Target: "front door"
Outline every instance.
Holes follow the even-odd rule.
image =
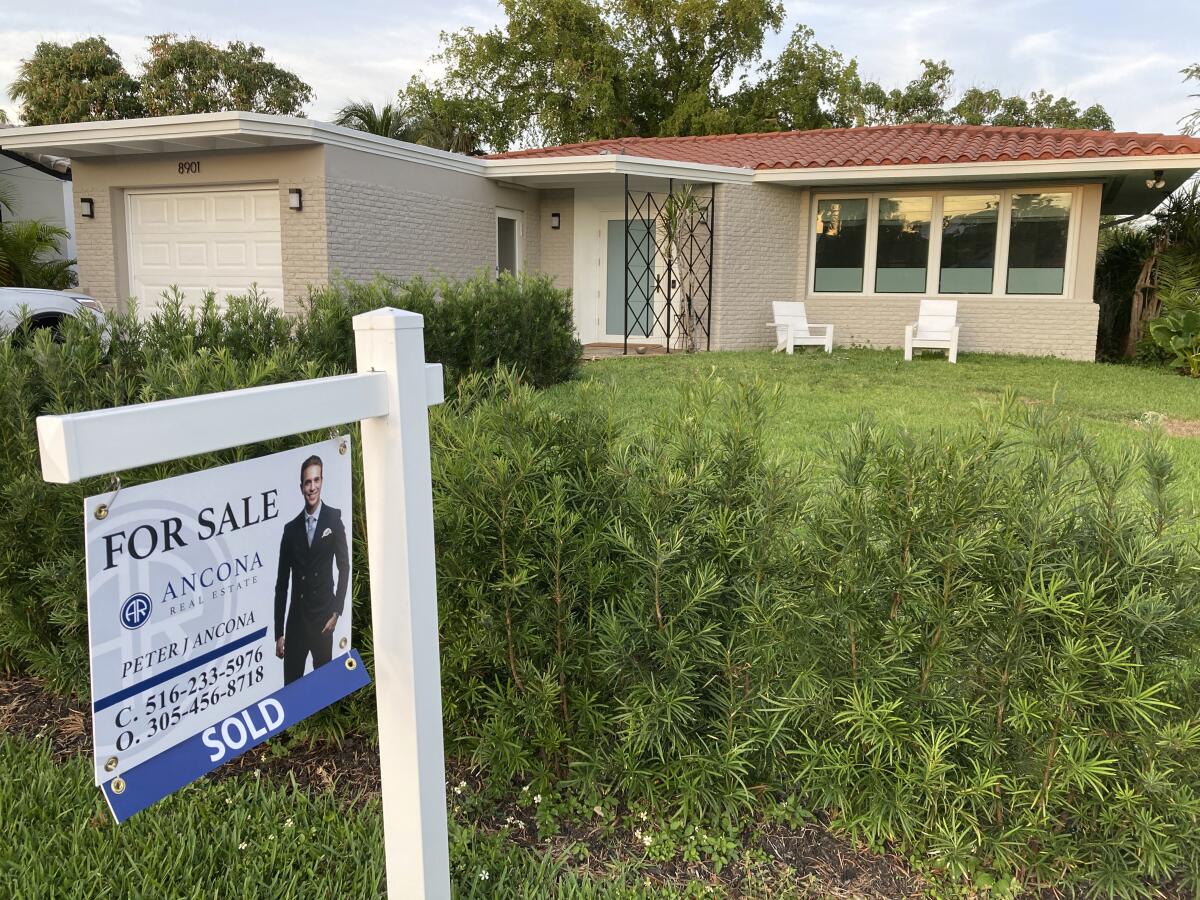
[[[625,237],[625,219],[610,219],[607,223],[607,249],[605,323],[606,340],[624,340],[626,333],[626,286],[629,292],[628,333],[630,337],[644,338],[650,335],[654,319],[655,277],[656,243],[653,223],[634,221],[629,223],[627,244]],[[626,256],[628,252],[628,273],[626,273]]]

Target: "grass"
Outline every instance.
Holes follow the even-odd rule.
[[[953,429],[971,421],[980,403],[996,403],[1010,387],[1024,403],[1056,403],[1110,451],[1138,446],[1142,432],[1136,424],[1150,413],[1200,428],[1200,383],[1161,369],[1012,356],[965,354],[952,366],[941,355],[926,355],[906,364],[900,351],[838,350],[831,354],[807,350],[790,356],[765,352],[729,352],[611,359],[585,364],[583,380],[612,390],[624,416],[646,419],[671,398],[674,388],[714,372],[724,380],[738,382],[759,379],[782,388],[783,403],[773,426],[774,448],[785,454],[814,454],[818,460],[827,441],[862,414],[870,415],[881,424],[918,430]],[[1191,494],[1194,507],[1200,494],[1200,436],[1170,437],[1182,489]],[[565,397],[579,389],[574,383],[551,389],[555,396]]]
[[[356,897],[383,897],[385,880],[381,806],[375,797],[346,806],[332,792],[304,791],[248,775],[196,782],[118,827],[113,824],[84,756],[56,764],[46,744],[0,734],[0,817],[5,831],[0,853],[0,896],[7,898],[73,898]],[[593,876],[574,867],[571,861],[516,845],[504,835],[450,820],[452,887],[456,898],[521,897],[608,900],[681,896],[677,891],[645,887],[630,867]]]

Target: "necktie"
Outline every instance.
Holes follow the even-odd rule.
[[[313,541],[316,524],[316,518],[313,516],[306,516],[306,522],[307,540],[310,547]]]

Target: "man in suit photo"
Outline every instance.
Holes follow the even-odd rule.
[[[275,592],[275,623],[276,655],[283,660],[285,686],[303,676],[307,659],[311,653],[314,670],[331,660],[333,633],[339,617],[343,614],[349,578],[349,556],[345,527],[339,510],[322,502],[323,462],[314,454],[301,465],[301,490],[305,504],[301,514],[284,524]],[[332,570],[335,563],[337,570],[336,587]],[[289,580],[292,600],[288,604]]]

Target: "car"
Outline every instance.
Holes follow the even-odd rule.
[[[88,315],[97,319],[103,328],[106,322],[103,308],[98,301],[84,293],[73,290],[56,291],[47,289],[0,287],[0,331],[11,330],[21,319],[22,314],[28,315],[32,327],[54,329],[56,333],[59,325],[66,317]]]

